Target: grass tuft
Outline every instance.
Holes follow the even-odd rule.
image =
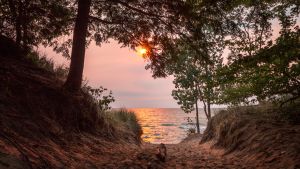
[[[64,65],[55,65],[54,61],[50,58],[45,55],[43,55],[37,52],[33,51],[32,51],[28,53],[26,58],[33,64],[36,66],[40,68],[48,71],[55,74],[56,77],[62,79],[60,80],[65,80],[68,74],[69,70],[69,68]]]
[[[137,142],[141,142],[140,138],[142,134],[142,129],[134,112],[130,111],[126,109],[121,109],[119,110],[115,110],[107,112],[105,112],[103,116],[105,120],[106,118],[107,123],[111,125],[124,132],[131,133],[134,137]]]

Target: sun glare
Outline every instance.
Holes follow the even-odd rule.
[[[146,49],[142,47],[138,47],[136,50],[136,51],[139,56],[143,56],[147,53],[147,49]]]

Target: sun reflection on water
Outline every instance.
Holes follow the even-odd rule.
[[[161,143],[170,144],[174,144],[178,143],[184,139],[187,135],[187,130],[192,127],[194,127],[194,125],[188,123],[186,119],[189,117],[192,119],[195,119],[195,113],[186,114],[179,109],[173,108],[138,108],[134,109],[129,109],[135,112],[140,123],[142,127],[143,131],[142,139],[147,142],[158,144]],[[200,114],[200,122],[202,130],[203,131],[206,125],[206,120],[204,115]]]

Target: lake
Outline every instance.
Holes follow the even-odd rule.
[[[195,111],[188,114],[184,113],[181,109],[175,108],[132,108],[127,110],[134,111],[142,127],[143,131],[142,139],[146,142],[157,144],[161,143],[170,144],[176,144],[183,140],[187,135],[189,128],[195,128],[196,118],[195,120],[196,115]],[[203,109],[199,109],[199,118],[201,129],[201,134],[205,130],[207,122]],[[221,109],[212,109],[212,114],[217,112]]]

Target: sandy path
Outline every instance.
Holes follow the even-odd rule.
[[[142,146],[142,149],[136,152],[131,156],[129,156],[126,160],[104,166],[104,168],[119,168],[126,169],[124,168],[133,169],[142,169],[140,168],[150,169],[202,169],[243,169],[254,168],[244,164],[242,160],[237,157],[231,156],[222,156],[223,152],[219,150],[210,149],[208,144],[199,145],[199,139],[195,138],[193,139],[179,144],[167,145],[168,156],[166,162],[161,162],[155,158],[155,154],[157,145],[144,143]]]

